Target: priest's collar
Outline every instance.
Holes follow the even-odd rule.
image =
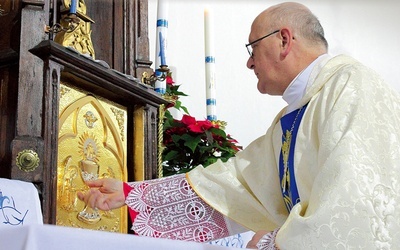
[[[303,96],[304,96],[308,81],[312,71],[314,69],[315,65],[322,61],[326,61],[321,59],[325,58],[330,56],[327,54],[323,54],[316,59],[306,68],[297,75],[289,85],[284,92],[282,97],[288,104],[285,114],[287,114],[298,108],[299,108],[298,105]]]

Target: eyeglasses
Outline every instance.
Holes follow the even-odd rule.
[[[250,56],[251,57],[253,57],[253,54],[251,45],[252,45],[257,42],[261,41],[261,40],[270,36],[280,31],[281,30],[275,30],[275,31],[255,40],[254,41],[249,43],[245,45],[247,49]]]

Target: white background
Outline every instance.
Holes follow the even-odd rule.
[[[213,11],[214,17],[217,96],[217,115],[219,120],[225,120],[228,124],[226,131],[239,141],[242,146],[247,146],[251,141],[264,134],[278,111],[284,107],[285,103],[280,96],[272,96],[260,94],[256,88],[257,80],[252,71],[246,68],[248,54],[244,45],[248,40],[251,23],[260,12],[272,5],[279,3],[278,1],[258,0],[169,0],[169,10],[168,17],[169,25],[167,39],[167,63],[173,71],[173,76],[176,82],[189,97],[181,98],[182,102],[197,119],[205,119],[206,115],[204,44],[204,9],[208,8]],[[330,46],[329,54],[334,55],[344,53],[352,56],[375,70],[391,85],[400,92],[400,71],[399,67],[400,49],[400,1],[392,0],[313,0],[297,2],[305,4],[320,20],[325,30],[325,34]],[[155,61],[155,51],[157,8],[157,0],[149,0],[149,18],[150,60]]]

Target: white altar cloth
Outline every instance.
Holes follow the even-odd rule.
[[[201,243],[189,242],[165,239],[159,239],[147,237],[140,237],[135,235],[115,233],[75,228],[51,225],[46,224],[44,225],[34,225],[4,228],[0,228],[0,249],[15,250],[41,250],[46,249],[69,250],[79,250],[77,249],[94,250],[106,249],[112,250],[116,249],[121,250],[132,250],[136,249],[145,250],[200,250],[216,250],[239,249],[213,245],[205,243]]]
[[[2,178],[0,178],[0,227],[18,227],[22,225],[43,224],[43,219],[38,192],[34,185],[31,183],[18,180],[13,180]]]

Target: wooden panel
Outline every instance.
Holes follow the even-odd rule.
[[[151,148],[146,151],[146,162],[145,169],[150,170],[146,172],[145,179],[154,179],[160,177],[159,173],[158,154],[158,115],[158,107],[147,105],[146,108],[146,117],[145,126],[146,130],[145,137],[149,141],[147,141],[146,145]]]
[[[10,166],[11,164],[11,155],[10,146],[11,142],[14,137],[15,125],[15,108],[17,105],[17,81],[18,73],[14,73],[18,70],[16,65],[8,67],[0,68],[0,176],[10,176],[11,170]]]
[[[0,57],[3,57],[5,52],[6,55],[10,53],[9,51],[19,52],[19,48],[20,26],[20,22],[16,22],[16,20],[19,20],[20,10],[20,1],[14,0],[8,1],[0,1],[0,34],[1,34],[0,39]],[[0,61],[1,64],[1,58]]]
[[[131,42],[137,46],[133,46],[134,50],[129,52],[129,58],[135,58],[134,65],[131,64],[130,70],[140,79],[144,72],[146,72],[150,75],[154,72],[150,67],[152,65],[152,61],[149,60],[149,51],[148,28],[148,4],[147,0],[137,0],[135,8],[135,18],[130,19],[131,21],[132,28],[135,32],[131,38]]]
[[[20,22],[18,22],[20,13],[20,1],[16,1],[0,1],[0,74],[0,176],[5,177],[9,177],[11,173],[11,151],[10,144],[14,137],[16,117],[15,117],[17,102],[18,80],[18,58],[20,30]]]
[[[40,174],[43,169],[44,157],[44,152],[45,128],[44,120],[47,116],[44,112],[43,98],[47,89],[43,84],[44,74],[43,70],[44,66],[42,60],[29,52],[28,50],[33,47],[46,38],[43,25],[48,19],[46,11],[43,8],[44,2],[39,2],[32,5],[26,4],[21,11],[21,35],[30,39],[20,39],[18,77],[18,94],[16,114],[15,137],[11,145],[12,168],[11,173],[11,178],[16,179],[21,179],[34,182],[39,181],[43,181],[43,176]],[[16,158],[21,151],[27,149],[33,149],[41,160],[37,171],[28,172],[20,171],[16,164]]]
[[[141,78],[142,72],[146,71],[152,74],[152,71],[150,67],[152,63],[149,59],[149,51],[148,28],[147,22],[148,16],[148,5],[147,0],[102,0],[101,2],[93,1],[86,1],[87,7],[87,15],[96,22],[92,25],[92,40],[96,55],[96,59],[103,60],[107,62],[111,67],[121,72]]]
[[[60,45],[52,41],[47,40],[43,41],[34,48],[29,51],[43,59],[48,59],[49,57],[53,60],[60,63],[64,66],[63,72],[66,77],[83,79],[88,81],[80,82],[80,84],[89,91],[99,95],[104,95],[110,97],[110,100],[124,105],[128,103],[133,104],[147,104],[155,106],[169,103],[162,96],[155,92],[151,87],[129,79],[111,69],[106,68],[92,60],[75,53]]]

